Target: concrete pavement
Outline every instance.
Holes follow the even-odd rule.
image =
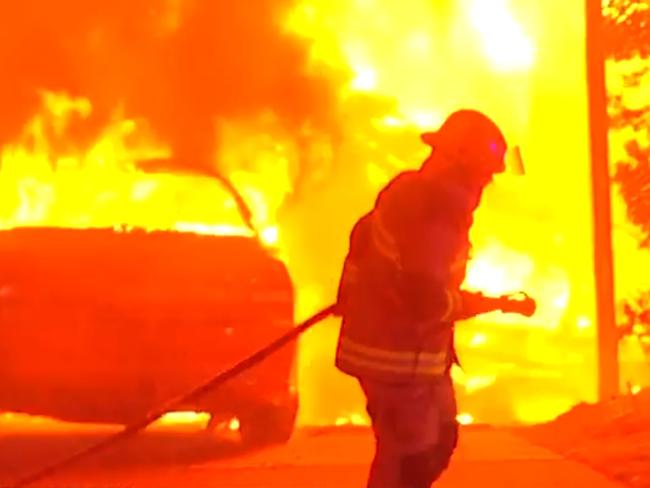
[[[367,428],[338,428],[308,429],[298,431],[289,445],[269,448],[255,452],[242,452],[234,442],[215,441],[198,434],[147,433],[77,468],[71,469],[51,480],[35,485],[41,488],[241,488],[245,487],[298,488],[363,487],[372,452],[372,438]],[[619,488],[623,485],[610,480],[587,467],[565,459],[501,430],[485,427],[471,427],[463,430],[459,448],[450,468],[439,484],[440,488],[482,487],[547,488]],[[73,448],[69,440],[58,436],[59,442],[69,442],[64,449],[50,438],[50,452],[37,437],[0,436],[0,486],[44,461],[59,457]],[[75,447],[98,440],[99,436],[85,438],[76,442]],[[12,456],[21,466],[9,473]]]

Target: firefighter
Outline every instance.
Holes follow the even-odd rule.
[[[336,354],[336,368],[357,378],[365,395],[376,442],[376,451],[370,470],[367,488],[429,488],[446,468],[457,444],[458,432],[456,403],[450,371],[456,359],[453,343],[454,322],[493,310],[511,311],[503,300],[461,290],[470,251],[469,234],[473,213],[479,204],[483,191],[495,175],[505,170],[506,141],[497,125],[482,113],[472,110],[461,110],[451,114],[437,131],[421,134],[422,141],[431,147],[431,152],[419,170],[400,173],[379,193],[373,209],[356,223],[350,235],[350,248],[344,264],[339,287],[337,314],[343,318]]]

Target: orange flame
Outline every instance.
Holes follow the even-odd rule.
[[[451,110],[469,105],[489,113],[501,125],[511,143],[522,143],[529,175],[518,180],[503,175],[486,194],[472,231],[473,257],[469,264],[465,287],[495,295],[525,291],[538,299],[538,314],[530,318],[494,313],[479,317],[473,322],[496,328],[492,333],[464,332],[459,326],[459,349],[474,348],[484,358],[478,367],[490,367],[490,372],[465,381],[470,392],[488,390],[511,375],[513,365],[500,360],[503,352],[515,349],[526,366],[531,362],[552,370],[568,359],[556,353],[562,341],[583,340],[592,333],[593,298],[590,293],[592,266],[584,250],[589,245],[588,206],[568,210],[565,203],[550,196],[554,189],[561,194],[587,196],[588,173],[586,143],[586,106],[578,95],[584,91],[584,70],[575,59],[582,59],[583,30],[574,27],[563,36],[553,34],[559,0],[532,9],[506,0],[465,0],[453,6],[424,1],[392,2],[387,0],[329,1],[303,0],[288,19],[287,28],[312,41],[312,59],[348,71],[348,84],[341,90],[341,100],[353,99],[355,93],[387,98],[393,103],[383,116],[374,120],[378,134],[373,143],[387,152],[391,165],[368,154],[365,173],[372,188],[378,190],[399,171],[416,167],[421,160],[411,148],[389,146],[385,141],[400,131],[411,131],[414,142],[418,130],[435,128]],[[551,418],[572,402],[591,397],[593,390],[579,386],[571,393],[561,391],[538,407],[513,391],[511,401],[516,418],[523,420]],[[303,342],[305,356],[312,357],[319,350],[334,350],[334,333],[325,343],[323,336]],[[574,104],[548,103],[554,90],[567,90],[576,95]],[[319,397],[318,388],[306,368],[301,391],[309,397]],[[303,415],[311,420],[327,415],[316,407]],[[545,52],[554,52],[554,57],[538,56],[538,44],[543,38]],[[550,138],[566,150],[561,154],[547,145]],[[352,395],[352,390],[340,379],[341,396]],[[345,127],[357,136],[360,130],[350,121]],[[576,9],[564,12],[567,17],[584,14]],[[574,48],[567,49],[566,36],[571,36]],[[557,82],[557,73],[563,73],[562,82]],[[593,344],[582,342],[589,351]],[[578,166],[567,161],[581,161]]]
[[[459,327],[459,347],[489,356],[480,366],[495,365],[493,370],[459,380],[469,392],[486,392],[513,371],[510,362],[500,359],[503,352],[517,351],[531,375],[539,369],[557,367],[582,371],[583,377],[561,381],[571,387],[539,403],[513,391],[511,400],[516,419],[529,421],[550,418],[577,401],[593,398],[591,342],[572,343],[593,337],[593,286],[590,239],[586,119],[583,54],[582,7],[559,0],[549,0],[524,9],[521,3],[504,0],[463,0],[452,7],[450,2],[371,0],[302,0],[286,20],[286,29],[311,41],[311,70],[324,65],[348,75],[340,91],[341,141],[325,144],[322,159],[346,169],[339,181],[327,181],[334,188],[325,208],[341,217],[359,217],[361,210],[340,203],[341,196],[354,197],[361,192],[345,177],[360,165],[363,182],[373,194],[397,172],[418,166],[425,149],[418,146],[417,131],[435,128],[450,110],[469,105],[493,115],[510,140],[521,144],[530,174],[516,181],[504,175],[486,193],[472,232],[474,250],[465,285],[494,295],[526,290],[538,300],[539,312],[530,319],[494,313]],[[138,160],[168,157],[168,146],[148,131],[146,121],[124,120],[117,107],[114,119],[88,147],[73,147],[65,136],[70,128],[93,112],[92,100],[45,92],[42,109],[26,127],[20,139],[0,150],[0,228],[33,225],[165,229],[212,234],[251,234],[243,224],[232,199],[213,179],[200,176],[145,173],[137,169]],[[304,270],[300,254],[292,254],[284,242],[323,225],[315,214],[310,229],[280,221],[279,212],[294,189],[294,174],[300,161],[299,136],[278,130],[273,114],[263,114],[254,120],[230,120],[215,128],[220,138],[219,165],[249,203],[263,243],[281,248],[297,285],[297,319],[301,319],[332,299],[338,273],[326,268],[316,278]],[[332,367],[336,330],[324,328],[303,339],[300,355],[301,422],[366,423],[358,389]],[[641,262],[632,236],[616,234],[624,271],[639,269]],[[323,407],[323,378],[333,383],[343,406],[337,411]],[[339,250],[332,250],[330,241],[315,238],[321,268],[329,267],[320,256],[343,255],[347,239],[341,237]],[[355,103],[369,98],[382,104],[380,109],[359,108]],[[624,291],[642,286],[639,275],[631,272]],[[476,419],[468,413],[462,418],[470,423]],[[314,135],[307,126],[300,134]],[[614,209],[621,216],[620,198]],[[316,190],[313,199],[325,198]],[[174,25],[173,15],[165,22]]]
[[[3,148],[0,154],[0,227],[9,228],[26,225],[80,227],[113,227],[127,230],[133,226],[151,230],[174,230],[207,234],[251,235],[251,231],[245,227],[231,197],[216,181],[202,175],[147,174],[137,169],[137,161],[168,156],[168,149],[145,132],[136,121],[117,119],[105,128],[100,136],[85,150],[64,147],[67,131],[76,117],[83,119],[92,112],[92,103],[87,99],[46,92],[43,96],[43,110],[27,124],[19,141]],[[254,178],[246,172],[232,174],[233,179],[250,201],[256,222],[260,224],[262,241],[270,245],[277,245],[279,236],[270,207],[271,201],[256,188]],[[258,157],[266,157],[262,150]]]

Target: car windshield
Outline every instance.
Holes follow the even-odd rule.
[[[0,216],[0,229],[27,226],[46,226],[80,228],[114,227],[119,228],[143,228],[149,230],[174,230],[207,234],[252,235],[243,219],[233,195],[215,178],[197,175],[134,172],[130,175],[122,174],[119,179],[103,178],[79,178],[78,174],[59,174],[55,181],[32,181],[24,187],[17,189],[15,198]]]

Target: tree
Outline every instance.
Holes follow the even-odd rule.
[[[610,130],[621,131],[629,135],[625,143],[625,156],[620,160],[614,162],[613,180],[625,203],[628,218],[641,232],[640,247],[650,251],[650,105],[648,97],[629,97],[632,92],[641,93],[650,89],[650,0],[607,0],[603,6],[608,63],[624,66],[621,92],[611,92],[609,96]],[[634,297],[625,297],[622,305],[624,317],[621,322],[621,335],[638,335],[650,359],[650,289]]]

